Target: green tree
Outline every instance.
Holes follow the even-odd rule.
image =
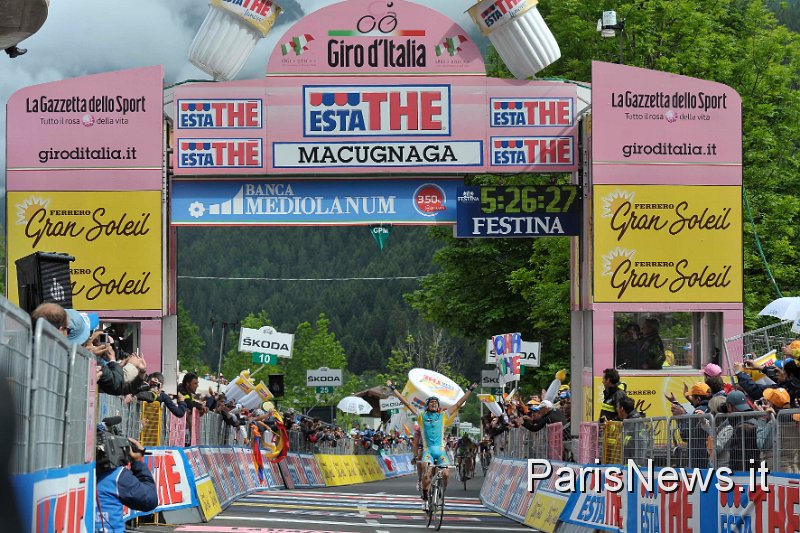
[[[210,369],[206,362],[202,360],[201,353],[205,343],[202,339],[199,333],[199,328],[192,320],[189,314],[183,306],[182,302],[178,302],[177,358],[180,364],[180,368],[187,371],[193,371],[195,368],[204,373],[210,371]]]
[[[567,0],[543,3],[539,7],[561,48],[562,58],[538,75],[590,82],[591,60],[619,61],[618,39],[604,39],[596,32],[596,22],[604,9],[614,9],[626,23],[623,39],[623,59],[626,64],[717,81],[735,88],[743,98],[743,142],[744,182],[750,208],[745,211],[745,246],[744,253],[746,329],[758,325],[757,311],[778,295],[778,288],[788,291],[800,285],[797,230],[800,222],[800,198],[797,194],[800,134],[800,97],[797,74],[800,69],[798,35],[779,25],[762,0],[723,0],[715,2],[684,0],[615,1]],[[569,245],[565,239],[547,238],[530,241],[453,239],[446,230],[435,228],[428,232],[443,244],[433,258],[442,271],[423,278],[420,289],[406,296],[407,301],[432,323],[469,338],[478,339],[506,331],[520,331],[525,339],[542,340],[543,369],[522,380],[530,387],[550,382],[553,372],[569,362]],[[473,184],[547,183],[561,181],[564,176],[480,176],[473,179]],[[511,77],[495,52],[490,50],[486,68],[492,76]],[[770,270],[776,281],[771,283]]]
[[[314,388],[306,386],[306,370],[327,367],[333,369],[345,369],[347,364],[345,351],[335,334],[330,329],[330,321],[322,313],[313,326],[309,323],[305,322],[299,325],[295,334],[295,342],[292,358],[284,362],[284,385],[286,393],[286,401],[297,407],[310,407],[316,404],[325,405],[332,403],[340,394],[334,388],[334,393],[321,395],[317,401]]]

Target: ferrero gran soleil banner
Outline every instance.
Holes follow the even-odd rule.
[[[742,227],[741,186],[653,186],[599,185],[594,187],[594,302],[742,302]]]
[[[38,251],[67,253],[77,258],[70,264],[73,286],[73,306],[80,311],[105,310],[133,310],[160,309],[162,305],[161,246],[161,191],[130,191],[125,192],[9,192],[7,220],[8,236],[8,292],[10,301],[18,303],[15,260]]]

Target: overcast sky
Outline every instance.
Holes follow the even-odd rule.
[[[0,52],[0,145],[0,175],[4,189],[5,173],[6,104],[11,94],[20,89],[31,85],[102,72],[161,64],[165,69],[165,83],[170,84],[188,79],[210,79],[207,75],[189,63],[187,57],[189,47],[209,8],[207,0],[138,0],[131,2],[111,2],[107,0],[51,0],[48,19],[38,33],[20,43],[29,53],[12,60]],[[258,44],[237,79],[254,79],[264,76],[266,63],[276,42],[291,25],[304,15],[336,2],[336,0],[277,0],[285,11],[269,35]],[[466,0],[419,0],[418,3],[440,10],[465,28],[474,38],[478,38],[473,24],[464,12],[473,2]]]

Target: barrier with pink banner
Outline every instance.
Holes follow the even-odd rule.
[[[182,447],[185,443],[186,419],[185,417],[176,417],[171,412],[168,416],[168,446]]]

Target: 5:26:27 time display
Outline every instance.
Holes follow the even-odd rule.
[[[551,213],[555,214],[577,212],[580,208],[580,204],[575,202],[578,194],[578,187],[574,185],[552,185],[548,186],[482,186],[480,196],[481,211],[486,214],[503,213],[514,214]]]

